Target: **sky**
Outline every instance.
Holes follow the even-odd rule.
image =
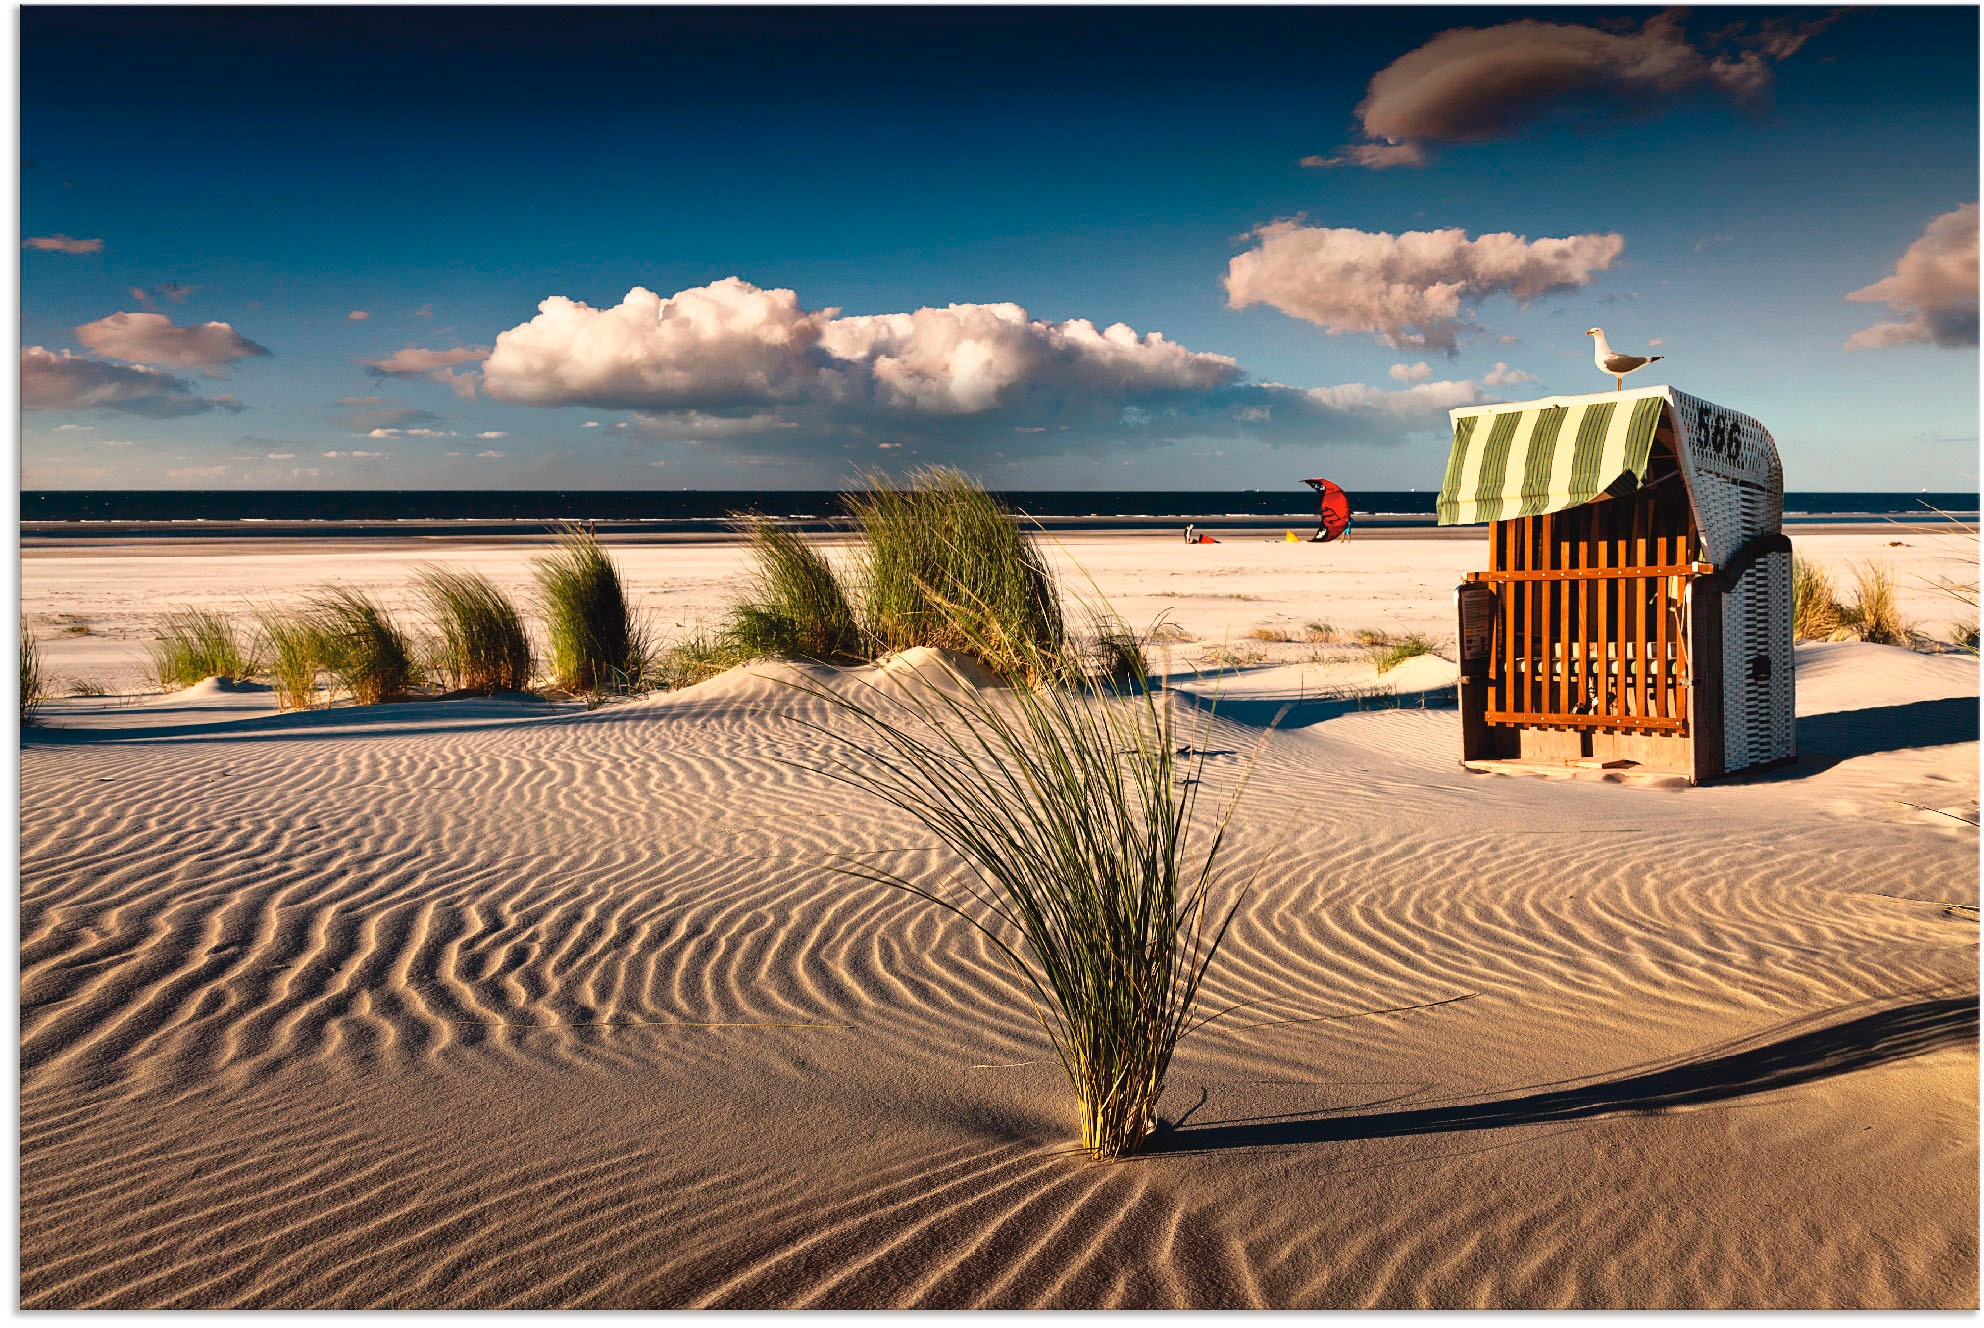
[[[1584,331],[1599,325],[1616,351],[1665,356],[1626,384],[1668,383],[1759,418],[1776,436],[1791,490],[1974,490],[1978,482],[1978,9],[1973,7],[1826,8],[464,8],[214,9],[29,7],[20,10],[22,486],[28,488],[584,489],[831,488],[870,468],[959,464],[999,489],[1276,489],[1324,474],[1352,489],[1437,489],[1454,406],[1608,390]]]

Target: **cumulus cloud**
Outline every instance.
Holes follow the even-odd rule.
[[[1463,304],[1503,294],[1521,301],[1584,287],[1616,261],[1624,247],[1623,237],[1613,232],[1534,240],[1508,233],[1488,233],[1470,240],[1460,227],[1397,234],[1308,226],[1294,220],[1279,220],[1249,233],[1256,246],[1232,259],[1225,279],[1229,308],[1264,304],[1337,333],[1369,333],[1389,346],[1455,351],[1457,332],[1480,329]]]
[[[507,437],[507,431],[484,431],[476,433],[475,437],[482,439],[497,439]]]
[[[478,458],[490,459],[502,458],[507,455],[503,452],[491,449],[479,452],[475,454]]]
[[[103,242],[101,238],[75,238],[59,233],[54,235],[30,237],[23,241],[23,248],[41,251],[71,254],[93,254],[103,251]]]
[[[1482,382],[1488,386],[1510,386],[1536,383],[1540,380],[1524,371],[1510,368],[1506,362],[1497,362],[1493,370],[1483,376]]]
[[[1931,219],[1922,236],[1909,245],[1890,276],[1845,296],[1850,301],[1885,304],[1904,317],[1877,323],[1854,334],[1846,343],[1849,348],[1862,349],[1926,343],[1945,348],[1973,347],[1979,344],[1979,204],[1972,203]]]
[[[1393,364],[1387,372],[1394,380],[1410,384],[1426,381],[1431,378],[1433,371],[1424,360],[1413,364]]]
[[[459,367],[478,363],[490,356],[490,347],[471,346],[439,350],[407,347],[383,358],[359,361],[366,368],[379,377],[420,378],[446,385],[459,397],[473,400],[477,391],[477,373]]]
[[[1367,142],[1345,146],[1332,157],[1307,159],[1318,165],[1354,164],[1374,168],[1422,163],[1425,144],[1510,139],[1535,122],[1558,113],[1657,114],[1688,94],[1702,93],[1753,106],[1766,99],[1774,80],[1773,68],[1834,21],[1836,14],[1809,21],[1771,19],[1757,25],[1734,24],[1697,45],[1682,28],[1682,10],[1653,15],[1637,29],[1524,19],[1482,28],[1451,28],[1394,61],[1372,78],[1356,114]]]
[[[630,410],[630,426],[658,442],[728,450],[755,460],[861,449],[940,457],[1042,455],[1104,444],[1161,445],[1184,437],[1245,437],[1269,443],[1395,442],[1419,431],[1444,431],[1446,409],[1489,399],[1483,381],[1436,381],[1423,363],[1393,375],[1405,388],[1347,384],[1316,389],[1249,381],[1233,358],[1191,350],[1160,335],[1080,320],[1042,321],[1013,304],[965,304],[894,314],[844,316],[837,308],[807,308],[790,290],[766,290],[734,277],[667,297],[636,287],[617,305],[598,309],[560,296],[544,300],[535,319],[499,334],[482,370],[488,396],[519,405]],[[1523,263],[1478,258],[1470,270],[1481,289],[1533,293],[1552,284],[1535,270],[1546,252]]]
[[[843,317],[837,309],[806,309],[790,289],[763,290],[734,277],[665,297],[637,286],[615,307],[598,309],[558,296],[543,301],[536,319],[500,334],[483,370],[490,396],[517,404],[659,411],[727,411],[789,405],[875,416],[932,417],[1039,412],[1174,392],[1203,391],[1239,378],[1238,366],[1228,357],[1191,352],[1155,333],[1140,335],[1121,323],[1101,330],[1086,320],[1041,321],[1014,304],[958,304],[908,313]]]
[[[75,328],[76,336],[87,348],[109,357],[135,363],[186,368],[212,369],[244,358],[268,356],[271,352],[247,339],[224,321],[178,327],[165,314],[120,312]]]
[[[347,321],[364,321],[370,318],[371,314],[367,311],[358,309],[352,309],[346,316]]]
[[[197,395],[189,381],[159,370],[114,364],[32,346],[20,350],[21,407],[36,410],[96,410],[158,419],[188,416],[216,410],[237,411],[244,408],[231,396],[208,398]]]
[[[369,430],[365,436],[375,438],[409,437],[448,438],[460,436],[455,431],[439,430],[427,428],[395,428],[382,427]]]

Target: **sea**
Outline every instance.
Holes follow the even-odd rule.
[[[627,490],[523,491],[395,490],[331,491],[277,490],[24,490],[20,510],[26,534],[104,533],[103,523],[133,526],[132,534],[252,534],[307,533],[321,535],[382,533],[381,527],[441,525],[459,533],[493,533],[563,521],[663,532],[718,531],[747,511],[809,525],[831,526],[847,517],[840,492],[810,490]],[[1317,499],[1306,487],[1284,490],[1196,491],[1011,491],[1000,495],[1014,508],[1063,530],[1163,523],[1252,524],[1314,520]],[[1977,492],[1803,492],[1786,494],[1785,524],[1928,522],[1948,517],[1973,523],[1980,507]],[[1436,492],[1363,490],[1351,493],[1356,520],[1392,526],[1433,526]]]

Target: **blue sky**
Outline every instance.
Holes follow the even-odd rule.
[[[1776,433],[1792,489],[1963,489],[1978,483],[1976,9],[1440,9],[568,10],[384,8],[327,11],[30,8],[21,12],[23,483],[28,487],[631,488],[828,486],[863,466],[956,461],[1003,487],[1245,488],[1330,473],[1352,488],[1436,488],[1451,405],[1604,389],[1583,330],[1602,324],[1617,348],[1669,357],[1643,373],[1758,416]]]

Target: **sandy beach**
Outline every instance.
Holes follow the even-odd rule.
[[[536,547],[486,542],[185,541],[23,550],[22,607],[55,677],[96,680],[110,696],[56,701],[21,744],[21,1304],[23,1308],[883,1307],[1974,1308],[1978,1305],[1978,669],[1975,657],[1842,641],[1797,647],[1798,762],[1697,788],[1463,770],[1449,661],[1426,656],[1380,678],[1352,632],[1427,633],[1452,655],[1454,583],[1487,557],[1476,538],[1186,545],[1173,533],[1067,536],[1054,552],[1067,580],[1142,628],[1164,617],[1174,705],[1221,702],[1206,741],[1217,792],[1258,752],[1234,827],[1234,872],[1255,877],[1207,982],[1206,1007],[1239,1010],[1179,1044],[1150,1155],[1106,1165],[1073,1154],[1066,1085],[1010,974],[980,937],[927,903],[835,872],[838,854],[935,876],[951,866],[925,829],[803,767],[819,706],[755,669],[597,709],[545,700],[427,701],[280,715],[260,690],[137,694],[156,615],[173,607],[288,603],[333,580],[412,615],[408,569],[423,560],[476,568],[521,596]],[[715,621],[747,576],[737,545],[616,547],[635,602],[666,638]],[[1917,578],[1975,572],[1975,543],[1881,527],[1792,538],[1835,574],[1875,556],[1894,564],[1903,613],[1940,637],[1960,611]]]

